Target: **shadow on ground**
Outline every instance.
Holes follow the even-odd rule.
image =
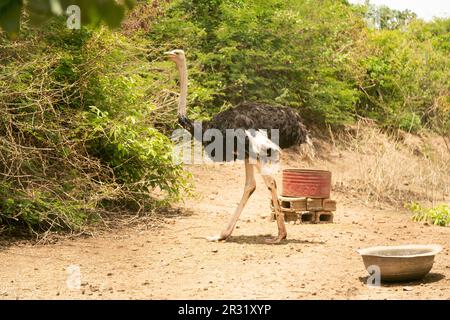
[[[445,279],[445,275],[444,275],[440,273],[430,273],[427,275],[422,279],[414,281],[396,282],[382,282],[381,285],[383,287],[396,287],[415,286],[419,286],[423,284],[429,284],[437,282],[442,280]],[[364,276],[366,277],[359,277],[360,281],[365,284],[367,283],[367,278],[368,280],[369,276]]]
[[[267,239],[272,237],[272,235],[268,234],[264,234],[266,235],[249,235],[231,236],[228,240],[227,238],[226,242],[235,243],[259,244],[274,245],[284,245],[296,243],[297,244],[325,244],[325,242],[319,241],[314,241],[298,239],[293,239],[289,238],[284,240],[279,243],[275,244],[271,244],[266,242]]]

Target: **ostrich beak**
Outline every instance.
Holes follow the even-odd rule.
[[[164,52],[164,54],[167,58],[171,60],[172,59],[176,57],[176,54],[172,51],[167,51],[169,52]]]

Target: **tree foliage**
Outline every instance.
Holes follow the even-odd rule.
[[[59,27],[63,19],[49,21],[42,29],[47,31],[37,33],[25,26],[17,43],[2,38],[0,56],[0,149],[0,231],[28,230],[33,233],[50,229],[76,229],[88,222],[99,218],[102,213],[127,211],[150,212],[155,206],[179,199],[183,191],[189,191],[188,175],[180,165],[172,162],[172,149],[170,139],[154,127],[161,115],[155,116],[154,112],[159,106],[157,99],[167,99],[161,79],[149,75],[147,71],[155,67],[147,58],[148,50],[139,39],[133,40],[105,28],[73,30]]]
[[[284,104],[298,109],[306,120],[319,126],[324,124],[339,125],[350,123],[360,116],[376,119],[382,126],[417,131],[424,125],[436,126],[436,119],[448,118],[449,83],[448,20],[437,20],[428,24],[418,19],[410,12],[379,8],[378,12],[383,22],[380,29],[368,28],[366,22],[368,16],[373,13],[373,8],[365,6],[359,7],[350,6],[346,1],[280,1],[178,0],[171,3],[166,12],[153,26],[148,35],[151,41],[157,41],[165,49],[178,47],[186,49],[191,71],[191,103],[194,116],[203,117],[243,101],[258,100],[276,104]]]
[[[114,0],[21,0],[0,0],[0,27],[10,35],[14,36],[20,31],[20,26],[24,10],[35,27],[38,26],[54,16],[63,16],[66,12],[67,8],[74,5],[79,7],[81,11],[81,21],[84,25],[89,24],[94,24],[105,23],[111,27],[118,27],[124,17],[126,9],[131,9],[135,4],[135,0],[124,0],[119,3]]]

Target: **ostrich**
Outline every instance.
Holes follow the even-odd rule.
[[[241,157],[244,161],[245,167],[245,185],[242,197],[226,228],[219,235],[206,238],[210,241],[226,240],[231,234],[249,198],[256,188],[256,184],[254,174],[255,168],[260,172],[265,183],[270,192],[275,211],[278,230],[278,236],[265,240],[269,243],[277,243],[288,237],[284,221],[284,217],[279,205],[276,182],[272,175],[263,170],[260,155],[261,151],[276,152],[282,149],[301,144],[309,141],[308,135],[299,115],[290,108],[280,107],[273,107],[265,104],[255,103],[244,103],[232,108],[228,109],[215,115],[210,122],[202,122],[202,130],[215,129],[224,132],[228,129],[239,129],[246,130],[247,137],[244,154],[235,154],[234,159]],[[194,136],[195,123],[188,119],[186,111],[188,82],[186,60],[184,51],[177,49],[165,53],[169,60],[173,61],[177,66],[180,78],[180,92],[178,106],[178,121],[180,125]],[[267,136],[261,133],[271,129],[278,129],[279,137],[279,146],[275,145]],[[247,134],[251,128],[257,134]],[[219,157],[213,161],[225,161]],[[253,155],[248,149],[254,150]],[[204,146],[206,143],[201,141]]]

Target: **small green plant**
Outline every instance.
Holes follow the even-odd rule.
[[[420,222],[429,222],[435,225],[446,226],[450,224],[450,206],[444,204],[431,208],[426,208],[415,202],[411,202],[410,204],[406,204],[405,207],[414,213],[412,220]]]

